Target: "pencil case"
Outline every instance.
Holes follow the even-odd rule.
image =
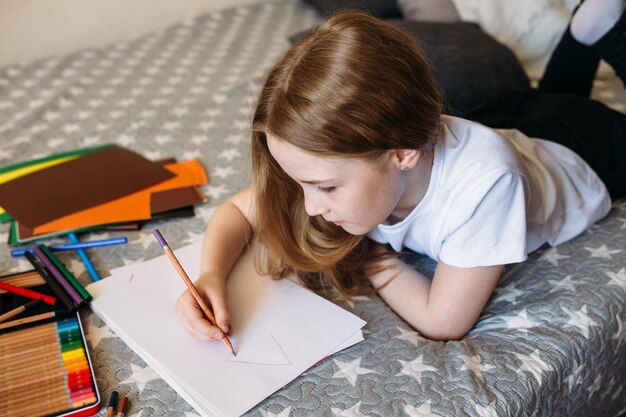
[[[97,414],[101,407],[101,399],[97,386],[92,364],[78,310],[68,310],[62,305],[50,305],[41,303],[0,324],[0,417],[58,417],[63,416],[84,417]],[[0,315],[23,304],[29,300],[19,295],[3,292],[0,296]],[[44,294],[55,295],[47,284],[29,287]],[[15,279],[15,275],[0,277],[3,281]],[[29,322],[32,318],[40,318],[35,321]]]

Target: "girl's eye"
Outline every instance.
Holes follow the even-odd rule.
[[[337,188],[333,186],[331,187],[318,187],[318,188],[321,192],[328,193],[329,193],[335,190]]]

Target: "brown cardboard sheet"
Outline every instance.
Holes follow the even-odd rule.
[[[19,178],[0,185],[0,205],[15,219],[26,226],[32,228],[58,218],[120,197],[171,178],[175,175],[157,163],[152,162],[129,150],[121,147],[111,147],[84,156]]]
[[[150,197],[150,210],[152,215],[163,212],[197,204],[204,202],[205,199],[196,187],[191,186],[187,187],[182,187],[163,191],[153,192]]]
[[[34,228],[33,234],[37,235],[60,231],[106,224],[132,222],[140,220],[147,220],[151,218],[151,210],[150,206],[151,194],[155,192],[190,186],[197,186],[204,185],[209,181],[203,168],[198,160],[190,160],[175,164],[166,165],[165,168],[174,173],[175,177],[121,197],[62,217]]]

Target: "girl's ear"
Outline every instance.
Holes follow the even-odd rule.
[[[392,160],[398,169],[405,170],[411,169],[415,167],[421,155],[421,151],[413,149],[395,149],[391,151]]]

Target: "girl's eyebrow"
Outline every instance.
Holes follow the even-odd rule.
[[[334,181],[333,179],[327,179],[325,180],[297,180],[298,182],[308,184],[315,185],[323,183],[326,183]]]

